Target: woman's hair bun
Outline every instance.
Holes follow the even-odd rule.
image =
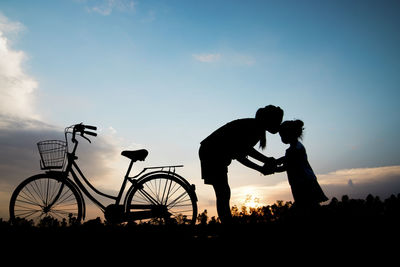
[[[300,120],[295,120],[294,123],[297,129],[297,126],[299,128],[303,128],[304,124],[304,122]]]
[[[293,123],[295,129],[294,130],[295,135],[296,133],[296,137],[302,139],[303,135],[303,129],[304,131],[303,125],[304,127],[304,122],[301,120],[294,120]]]

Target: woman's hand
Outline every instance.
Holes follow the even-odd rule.
[[[275,173],[274,168],[270,167],[272,166],[267,166],[265,164],[262,168],[262,172],[260,172],[264,175],[270,175]]]

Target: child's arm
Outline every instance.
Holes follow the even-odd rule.
[[[282,165],[285,161],[285,156],[282,157],[277,159],[276,160],[277,165]]]

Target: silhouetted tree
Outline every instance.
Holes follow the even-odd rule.
[[[56,228],[60,226],[60,222],[56,219],[50,216],[45,216],[47,217],[42,218],[39,223],[38,226],[41,228]]]
[[[208,217],[207,214],[207,210],[205,209],[202,213],[198,215],[197,220],[200,224],[200,225],[204,225],[203,226],[207,224]]]

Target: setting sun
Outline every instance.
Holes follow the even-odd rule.
[[[249,208],[256,208],[260,206],[260,200],[259,198],[249,194],[249,195],[246,196],[246,201],[245,199],[244,206],[245,206]]]
[[[262,195],[256,187],[250,187],[250,186],[241,189],[236,201],[234,201],[234,205],[235,204],[239,207],[246,207],[247,209],[260,207],[264,205],[266,203],[262,203]]]

